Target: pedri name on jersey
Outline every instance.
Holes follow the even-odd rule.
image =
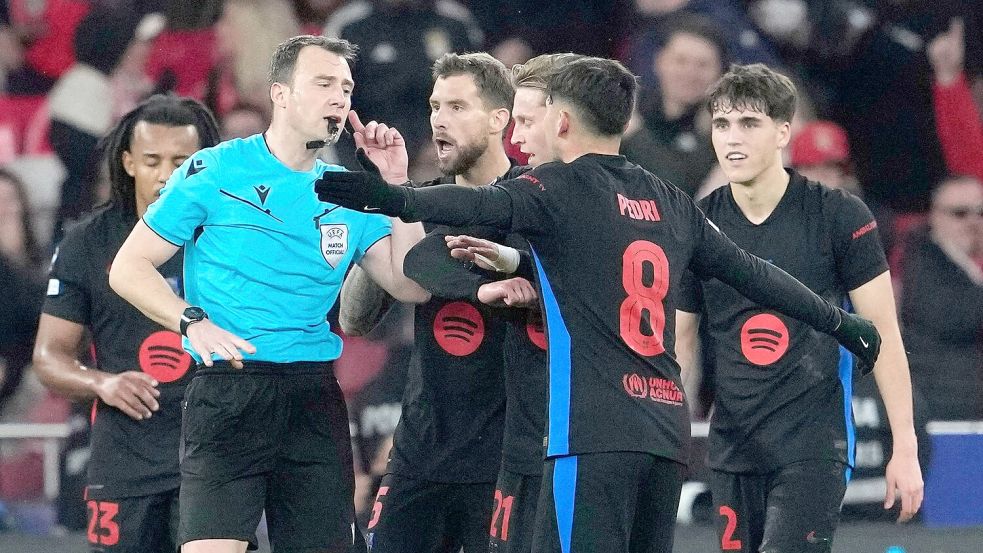
[[[617,197],[620,215],[633,219],[656,222],[661,220],[660,214],[655,201],[650,199],[642,199],[638,200],[630,199],[618,193]]]

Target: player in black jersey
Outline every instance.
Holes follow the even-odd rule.
[[[689,267],[699,275],[718,277],[751,297],[834,335],[872,364],[880,341],[871,324],[822,300],[784,272],[744,252],[713,227],[684,193],[616,154],[633,105],[637,79],[616,61],[585,57],[563,65],[548,78],[545,123],[549,156],[563,163],[547,163],[519,177],[488,187],[435,186],[426,188],[394,187],[368,172],[325,175],[314,186],[321,197],[342,205],[451,225],[488,225],[520,233],[530,241],[537,270],[548,335],[549,359],[547,455],[533,547],[534,551],[670,551],[689,434],[688,416],[674,356],[674,317],[682,272]]]
[[[546,424],[546,338],[543,327],[542,313],[539,309],[519,310],[520,317],[513,317],[507,330],[505,358],[506,410],[502,452],[502,465],[496,485],[496,502],[492,520],[490,550],[495,553],[527,553],[531,551],[536,511],[543,472],[543,440]],[[512,67],[512,81],[516,89],[512,112],[515,124],[511,139],[529,159],[531,165],[536,166],[549,159],[545,146],[545,129],[543,125],[546,109],[546,78],[553,69],[580,56],[573,54],[546,54],[530,59],[524,64]],[[447,237],[454,258],[476,263],[484,269],[496,270],[505,251],[501,245],[469,236]],[[495,293],[488,298],[513,303],[522,289],[513,291],[505,281],[481,286],[483,291]],[[529,248],[521,242],[503,245]]]
[[[113,292],[108,285],[108,270],[117,251],[173,171],[200,148],[216,145],[219,132],[210,112],[195,100],[156,95],[129,112],[104,140],[113,194],[111,203],[69,231],[55,252],[34,354],[34,366],[43,383],[53,390],[76,400],[92,400],[91,457],[85,498],[89,516],[87,537],[94,551],[172,553],[177,547],[175,540],[179,478],[178,458],[181,423],[181,400],[190,377],[191,357],[182,350],[180,336],[151,321]],[[182,294],[182,258],[176,257],[160,269],[177,293]],[[77,360],[89,331],[95,352],[95,366],[87,367]]]
[[[743,297],[716,279],[695,283],[693,299],[683,299],[683,309],[706,316],[715,367],[715,403],[709,433],[709,462],[721,551],[774,552],[829,551],[854,456],[854,432],[851,409],[852,356],[828,336]],[[828,188],[782,166],[782,149],[787,145],[797,92],[789,79],[760,64],[734,67],[710,89],[708,108],[712,116],[712,139],[718,160],[730,182],[699,202],[700,207],[736,244],[782,268],[833,304],[851,303],[858,314],[874,322],[885,342],[874,373],[887,409],[893,437],[893,456],[887,467],[886,509],[901,492],[900,521],[908,520],[918,509],[923,494],[913,423],[910,376],[898,326],[890,275],[873,216],[861,200],[845,191]],[[696,316],[677,319],[677,334],[692,336],[698,331]]]
[[[369,542],[373,552],[424,553],[442,551],[486,551],[494,498],[494,482],[500,461],[505,402],[502,366],[507,322],[500,311],[479,301],[477,288],[489,279],[467,271],[449,256],[443,237],[448,233],[483,232],[479,229],[452,229],[427,225],[428,236],[407,254],[404,270],[432,294],[430,300],[414,307],[415,338],[400,418],[393,445],[368,526]],[[473,186],[487,185],[509,172],[511,165],[502,145],[502,135],[509,122],[513,91],[506,68],[491,56],[483,54],[448,54],[437,60],[433,66],[434,86],[430,99],[433,139],[441,171],[450,176],[441,181]],[[375,322],[382,293],[356,268],[345,280],[339,321],[347,333],[364,333]],[[501,240],[504,235],[496,230],[484,235]]]

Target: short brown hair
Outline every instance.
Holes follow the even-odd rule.
[[[486,106],[494,109],[503,108],[511,111],[514,94],[514,89],[510,80],[508,71],[504,64],[486,52],[463,54],[447,53],[436,60],[432,67],[432,75],[434,80],[463,74],[470,75],[473,79],[478,90],[479,95]]]
[[[302,49],[308,46],[315,46],[336,54],[351,63],[356,59],[358,47],[344,39],[333,38],[311,35],[301,35],[290,38],[278,45],[272,57],[269,75],[269,83],[291,83],[297,60]]]
[[[624,132],[633,110],[638,78],[619,62],[611,59],[584,56],[557,67],[549,76],[546,91],[548,98],[553,100],[562,99],[571,103],[585,123],[595,132],[607,136],[619,135]]]
[[[543,54],[530,59],[525,64],[516,64],[511,68],[511,78],[514,88],[524,87],[545,90],[550,75],[559,66],[582,57],[581,55],[570,53],[558,53],[554,54]]]
[[[742,111],[749,110],[758,111],[777,121],[790,122],[795,114],[797,94],[796,87],[788,77],[777,72],[763,64],[757,63],[748,65],[732,65],[729,71],[710,87],[707,94],[707,108],[712,115],[716,111],[728,112],[735,109]]]

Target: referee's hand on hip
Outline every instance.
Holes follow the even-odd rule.
[[[192,347],[201,358],[205,366],[209,367],[213,366],[212,355],[216,355],[225,360],[229,361],[234,368],[239,369],[243,368],[243,352],[250,354],[256,354],[256,348],[249,342],[219,327],[208,319],[205,319],[189,326],[186,333]]]

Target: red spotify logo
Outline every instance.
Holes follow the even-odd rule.
[[[163,330],[154,333],[147,337],[141,345],[139,352],[139,361],[140,367],[143,371],[162,383],[173,382],[183,377],[191,366],[192,358],[183,349],[180,335],[170,331]]]
[[[451,355],[462,357],[474,353],[482,343],[485,333],[485,327],[483,319],[479,311],[471,304],[461,301],[446,304],[436,315],[433,329],[435,338],[438,344]]]
[[[547,348],[547,341],[544,329],[544,323],[541,312],[534,310],[529,310],[526,328],[527,335],[530,341],[540,349],[545,351]]]
[[[761,366],[772,364],[777,361],[786,353],[789,343],[789,333],[785,324],[776,316],[769,314],[759,314],[747,319],[741,330],[741,348],[744,355],[751,363]]]

